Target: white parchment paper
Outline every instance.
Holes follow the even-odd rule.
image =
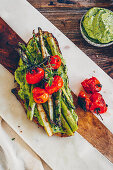
[[[1,123],[0,124],[0,159],[0,170],[35,170],[45,170],[40,159],[38,155],[37,155],[31,150],[27,144],[25,144],[23,140],[10,128],[6,122],[2,119]],[[22,127],[17,127],[20,128]]]

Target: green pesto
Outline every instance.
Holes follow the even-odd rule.
[[[38,107],[35,107],[34,112],[34,117],[36,117],[38,121],[41,126],[44,126],[39,114],[39,112],[37,108]]]
[[[94,7],[95,8],[91,8],[85,15],[82,22],[84,28],[86,32],[89,37],[96,40],[101,43],[105,44],[110,42],[113,41],[113,12],[107,9]]]
[[[23,62],[22,63],[22,59],[20,57],[19,64],[19,65],[15,72],[15,78],[16,82],[20,85],[20,90],[18,91],[18,95],[19,95],[21,99],[26,101],[25,106],[27,111],[27,115],[28,119],[32,120],[33,116],[37,117],[38,122],[43,126],[42,120],[41,120],[37,110],[35,106],[34,111],[34,115],[31,114],[32,108],[35,103],[34,102],[32,92],[33,86],[29,85],[26,81],[26,68]]]

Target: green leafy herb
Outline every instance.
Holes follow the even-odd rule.
[[[48,65],[44,66],[45,70],[45,75],[46,81],[49,85],[50,87],[52,85],[54,74],[55,76],[55,72],[53,72],[53,67],[52,69],[50,62],[50,58],[48,61]]]

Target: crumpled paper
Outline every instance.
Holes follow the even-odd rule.
[[[41,160],[38,155],[37,155],[31,150],[27,144],[25,144],[23,140],[11,129],[5,121],[1,120],[0,124],[0,170],[50,170],[50,168],[42,161]],[[0,118],[1,119],[1,116]]]

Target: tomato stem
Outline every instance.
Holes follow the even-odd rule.
[[[99,115],[103,122],[103,119],[99,112],[100,108],[96,108],[95,110],[97,115]]]

